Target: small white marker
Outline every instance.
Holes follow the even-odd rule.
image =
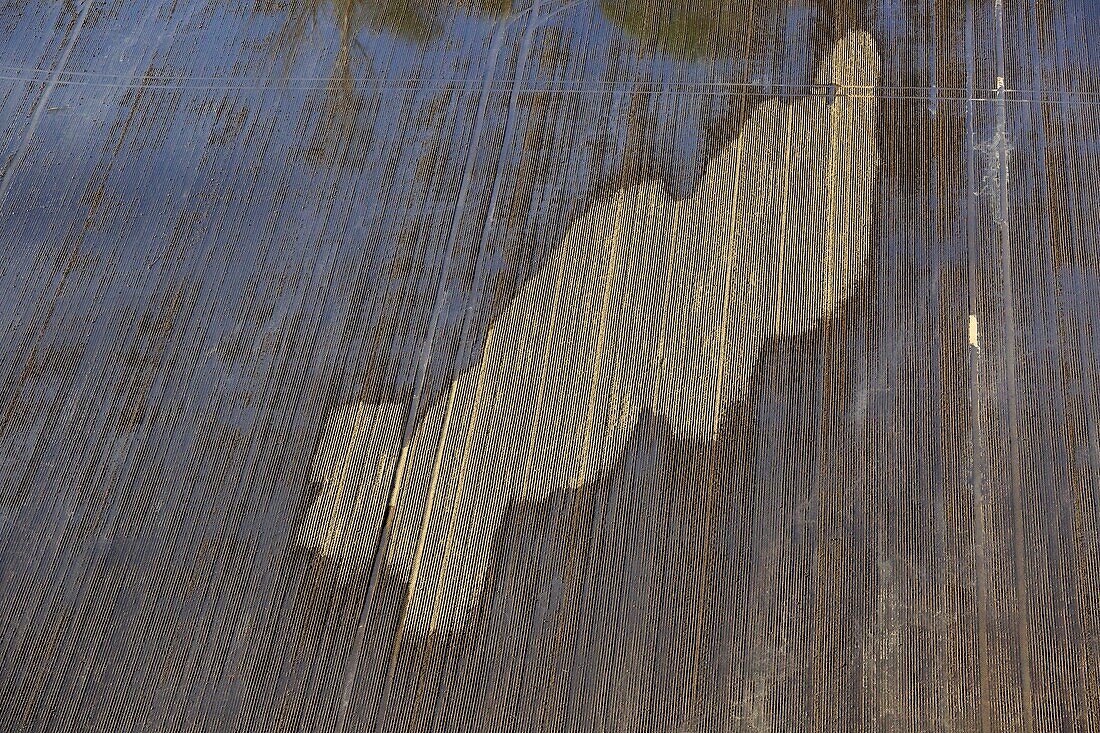
[[[972,314],[969,317],[969,344],[974,348],[980,350],[979,339],[978,321],[976,315]]]

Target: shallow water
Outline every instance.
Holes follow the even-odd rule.
[[[13,730],[745,730],[902,728],[1100,730],[1100,542],[1100,334],[1096,176],[1100,7],[1093,3],[716,0],[671,6],[588,1],[416,3],[363,1],[10,0],[0,3],[0,635],[0,720]],[[348,465],[354,451],[326,434],[325,423],[347,405],[397,405],[408,439],[486,357],[485,341],[566,240],[624,192],[648,191],[670,211],[730,190],[706,170],[768,104],[843,101],[844,88],[813,82],[836,40],[849,31],[870,33],[882,60],[873,137],[881,162],[870,191],[870,233],[857,286],[805,327],[763,337],[727,404],[706,404],[707,436],[686,437],[660,409],[607,408],[635,416],[615,461],[567,486],[551,481],[509,501],[476,551],[484,568],[475,604],[449,632],[426,636],[405,628],[406,580],[385,561],[395,532],[379,532],[354,569],[300,544],[299,529],[324,485],[316,467],[326,445]],[[694,307],[727,319],[742,315],[704,285],[660,292],[624,286],[608,309],[646,302],[655,323]],[[704,359],[675,387],[686,399],[707,389],[719,367]],[[745,258],[771,263],[777,237],[760,233]],[[767,142],[746,152],[789,174]],[[672,227],[663,223],[635,246],[658,248]],[[716,234],[710,225],[685,239],[705,243]],[[762,138],[787,140],[780,123]],[[785,286],[762,277],[762,293]]]

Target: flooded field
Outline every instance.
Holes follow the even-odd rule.
[[[691,0],[670,4],[593,0],[0,0],[0,713],[2,731],[649,731],[1100,731],[1100,195],[1100,5],[1093,0]]]

